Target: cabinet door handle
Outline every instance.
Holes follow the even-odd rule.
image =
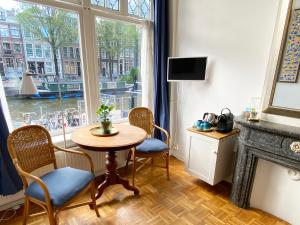
[[[290,145],[290,149],[294,152],[296,153],[300,153],[300,142],[294,141],[296,142],[294,142]]]
[[[217,154],[217,151],[214,151],[214,154]]]

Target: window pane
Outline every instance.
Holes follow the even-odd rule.
[[[151,19],[151,0],[128,0],[128,14],[138,16],[147,19]]]
[[[4,1],[0,1],[0,8],[7,17],[6,19],[9,23],[9,30],[6,23],[0,20],[0,43],[4,51],[0,51],[0,71],[11,116],[14,128],[27,124],[38,124],[45,127],[54,134],[60,134],[63,126],[69,129],[86,124],[85,102],[83,98],[83,82],[81,74],[79,32],[78,21],[79,17],[77,13],[69,12],[54,8],[17,1],[8,0]],[[26,69],[36,74],[33,76],[22,76]],[[64,62],[68,61],[68,74],[64,72]],[[79,49],[75,52],[78,57],[74,58],[74,49]],[[33,91],[27,87],[34,86]],[[22,87],[22,82],[27,85]],[[63,54],[66,48],[67,54]],[[72,53],[68,54],[72,48]]]
[[[96,18],[96,29],[98,54],[98,67],[99,85],[101,102],[114,105],[113,119],[117,119],[126,118],[130,109],[141,105],[141,95],[140,58],[140,50],[141,34],[139,26],[119,21],[107,20],[109,19]],[[130,54],[131,51],[134,54]]]
[[[91,0],[91,4],[93,5],[102,7],[114,10],[119,11],[119,9],[120,1],[118,0]]]
[[[35,51],[36,57],[40,58],[43,57],[42,52],[42,48],[41,44],[36,44],[35,47]]]
[[[22,52],[21,45],[20,43],[14,43],[13,47],[14,45],[14,52],[17,53],[21,53]]]
[[[10,28],[11,36],[14,37],[20,37],[20,33],[18,28],[16,27],[12,27]]]
[[[9,37],[9,33],[8,26],[7,24],[0,24],[0,33],[1,37]]]

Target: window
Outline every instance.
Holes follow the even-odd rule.
[[[0,31],[1,37],[8,37],[10,32],[12,37],[20,37],[21,31],[24,35],[24,43],[3,43],[3,49],[8,50],[12,50],[16,53],[20,54],[23,47],[27,56],[23,59],[21,55],[15,58],[15,67],[13,57],[3,57],[1,50],[0,53],[0,58],[3,58],[4,74],[1,79],[10,78],[3,83],[9,110],[12,120],[12,124],[15,129],[26,124],[36,124],[41,125],[48,129],[54,135],[58,135],[62,133],[63,125],[68,131],[76,127],[81,126],[86,124],[87,118],[85,110],[84,87],[82,79],[78,79],[70,85],[70,79],[65,72],[77,75],[77,68],[78,64],[75,62],[69,62],[65,66],[61,53],[66,57],[70,51],[70,57],[74,58],[75,51],[73,46],[77,46],[76,57],[80,58],[79,16],[79,12],[59,9],[26,2],[10,0],[0,1],[0,9],[4,6],[11,7],[15,14],[10,13],[10,18],[14,23],[18,23],[18,26],[13,26],[8,30],[8,26],[0,25]],[[25,65],[28,70],[38,75],[32,77],[33,83],[36,87],[38,91],[38,95],[21,98],[17,95],[20,87],[22,76],[25,69]],[[61,21],[57,21],[56,27],[61,31],[53,30],[54,35],[51,36],[49,21],[53,22],[53,18],[48,13],[50,9],[55,17],[58,13],[61,17]],[[52,47],[49,43],[54,40],[55,41],[56,55],[56,61],[54,61],[54,55],[51,51]],[[61,114],[62,110],[65,117],[65,124],[62,123]],[[16,16],[21,16],[25,17],[23,22],[18,20]],[[35,7],[36,14],[32,14],[29,10]],[[72,47],[65,48],[59,43],[62,43]],[[67,68],[61,69],[61,65]],[[61,101],[59,91],[61,91]]]
[[[22,53],[22,51],[21,44],[19,43],[15,43],[13,44],[14,52],[17,53]]]
[[[151,0],[128,0],[128,14],[144,18],[149,19],[151,18]]]
[[[70,69],[69,62],[68,61],[64,61],[64,70],[65,74],[70,74]]]
[[[73,47],[71,47],[69,48],[69,52],[70,56],[69,54],[70,58],[74,58],[74,56]]]
[[[67,47],[63,47],[63,57],[66,58],[68,57],[68,48]]]
[[[6,19],[5,11],[1,10],[0,13],[0,19],[1,21],[5,21]]]
[[[49,59],[50,57],[51,59],[51,55],[50,46],[49,45],[46,45],[44,51],[45,58]]]
[[[76,48],[76,58],[78,58],[79,60],[80,56],[80,52],[79,48]]]
[[[11,45],[9,42],[3,42],[3,53],[6,55],[11,55],[12,54],[12,50]]]
[[[45,74],[45,66],[44,62],[38,62],[36,63],[37,65],[37,73],[40,74]]]
[[[120,4],[119,0],[91,0],[91,4],[96,5],[94,6],[98,6],[109,9],[119,11]]]
[[[26,51],[27,58],[28,57],[33,57],[33,45],[31,44],[27,44],[25,45]]]
[[[11,58],[5,58],[5,64],[7,68],[13,68],[14,66],[13,59]]]
[[[52,62],[46,62],[46,74],[50,74],[54,71],[53,70]]]
[[[103,103],[108,102],[114,105],[113,117],[121,119],[123,118],[127,118],[129,110],[134,107],[139,106],[141,101],[141,91],[138,84],[141,80],[140,75],[140,46],[141,36],[140,27],[136,25],[114,20],[110,20],[98,17],[96,20],[96,31],[97,49],[100,49],[100,66],[99,71],[100,83],[100,99]],[[126,57],[134,62],[131,64],[127,64],[127,73],[124,75],[120,75],[124,72],[120,70],[119,63],[121,59],[121,54],[124,50]],[[130,54],[131,51],[137,53],[133,55]],[[126,63],[125,65],[125,71],[126,69]]]
[[[16,66],[17,68],[21,68],[22,70],[23,64],[23,59],[21,58],[16,58]]]
[[[42,48],[41,44],[36,44],[35,47],[35,54],[37,58],[39,58],[43,57]]]
[[[14,37],[20,37],[20,32],[18,28],[16,27],[12,27],[10,28],[11,36]]]
[[[6,25],[0,25],[0,33],[1,37],[9,37],[9,33],[8,26]]]
[[[11,44],[7,42],[3,42],[3,49],[6,50],[11,50]]]
[[[4,51],[0,51],[0,72],[6,92],[6,99],[12,120],[12,126],[16,128],[28,124],[38,124],[44,126],[54,135],[60,135],[64,126],[69,133],[73,128],[90,123],[95,123],[98,118],[95,112],[100,102],[114,105],[113,118],[115,123],[119,119],[126,119],[129,111],[132,107],[141,105],[141,78],[140,74],[141,40],[140,24],[145,20],[149,20],[152,15],[152,0],[138,0],[134,1],[126,0],[85,0],[83,5],[79,4],[75,6],[64,1],[46,1],[41,4],[35,3],[43,1],[25,0],[0,0],[0,9],[5,12],[4,16],[9,15],[10,28],[3,21],[0,25],[0,34],[2,42],[9,42],[5,49],[12,51],[13,55],[5,55]],[[25,68],[37,74],[32,77],[35,86],[40,94],[30,98],[19,98],[17,93],[20,88],[21,81]],[[45,10],[50,10],[54,12],[59,12],[62,17],[56,27],[60,27],[59,32],[51,30],[47,22],[49,15]],[[15,39],[11,42],[5,40],[15,37],[23,37],[22,42]],[[65,124],[62,123],[61,114],[62,110],[66,117]],[[85,29],[81,31],[79,25],[79,16]],[[88,85],[89,91],[85,93],[85,86]],[[16,19],[23,14],[23,20]],[[35,10],[28,13],[33,6]],[[53,42],[54,37],[56,45],[52,46]],[[90,15],[85,18],[84,13]],[[82,48],[84,55],[80,55]],[[35,20],[26,21],[31,18]],[[88,97],[86,101],[83,96]],[[55,36],[50,37],[54,32]],[[98,69],[94,67],[98,64]],[[89,58],[93,56],[97,58]]]
[[[31,39],[32,37],[30,32],[26,30],[23,30],[24,38],[27,39]]]
[[[76,69],[75,62],[70,62],[70,74],[75,75],[76,75]]]
[[[38,72],[36,70],[36,63],[32,61],[28,61],[27,63],[29,71],[33,73],[34,73]]]

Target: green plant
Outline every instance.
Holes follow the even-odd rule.
[[[133,84],[137,82],[139,73],[139,69],[134,67],[130,69],[129,74],[128,74],[124,76],[122,76],[120,80],[123,81],[124,81],[128,84]]]
[[[110,114],[113,109],[113,106],[109,105],[111,106],[105,104],[101,104],[101,106],[97,109],[96,114],[100,117],[100,121],[102,122],[106,122],[110,121],[110,117],[109,119]]]

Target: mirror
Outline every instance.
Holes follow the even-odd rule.
[[[290,0],[289,3],[288,10],[286,16],[284,28],[283,37],[281,40],[279,57],[278,57],[273,84],[268,106],[263,112],[285,116],[300,118],[300,49],[300,0]]]

